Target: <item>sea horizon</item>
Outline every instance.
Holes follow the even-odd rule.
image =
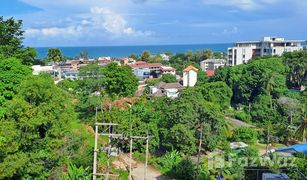
[[[107,57],[118,58],[122,57],[126,57],[132,54],[141,54],[145,51],[149,51],[152,54],[162,53],[166,52],[170,52],[174,54],[179,53],[184,53],[189,50],[194,51],[199,50],[210,49],[215,52],[226,52],[228,47],[232,46],[232,43],[205,43],[203,44],[178,44],[156,45],[121,45],[99,46],[75,46],[41,47],[34,47],[38,53],[38,57],[41,59],[45,58],[47,54],[49,48],[59,48],[62,52],[64,56],[70,58],[74,58],[79,55],[81,51],[87,51],[89,58]]]

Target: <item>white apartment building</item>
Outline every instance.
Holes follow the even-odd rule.
[[[224,59],[206,59],[208,60],[201,61],[200,64],[202,71],[206,72],[208,70],[215,70],[219,68],[220,67],[224,67],[226,63],[226,60]]]
[[[276,55],[280,56],[281,55],[285,52],[291,52],[296,51],[303,50],[302,42],[304,41],[300,40],[285,40],[284,38],[270,37],[264,37],[263,40],[259,41],[254,41],[238,42],[234,43],[234,47],[228,48],[227,55],[228,53],[227,64],[229,66],[233,66],[245,63],[254,58],[269,55],[273,56]]]

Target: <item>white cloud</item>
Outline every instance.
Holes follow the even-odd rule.
[[[209,5],[223,6],[227,6],[236,7],[243,10],[253,10],[258,9],[267,5],[273,4],[279,2],[276,0],[203,0],[204,4]]]
[[[67,27],[53,25],[50,27],[46,27],[46,25],[42,28],[30,28],[26,29],[26,36],[31,37],[54,37],[56,36],[68,38],[71,37],[73,38],[85,36],[91,36],[94,34],[98,35],[104,32],[111,38],[118,37],[128,37],[151,36],[153,33],[150,31],[143,31],[137,30],[129,25],[127,20],[123,16],[112,11],[106,8],[96,7],[92,7],[86,15],[81,18],[76,18],[66,17],[65,20],[69,19],[69,23],[64,23],[69,25],[65,26]]]
[[[239,30],[238,27],[235,26],[229,29],[225,29],[223,30],[223,34],[237,34]]]
[[[119,36],[127,35],[130,36],[148,36],[152,34],[152,32],[148,31],[139,31],[134,29],[133,27],[129,26],[127,20],[119,14],[116,13],[108,9],[99,7],[94,7],[92,8],[91,9],[92,19],[96,27],[105,29],[108,32],[114,35]]]
[[[77,36],[81,34],[82,32],[82,27],[80,26],[75,26],[77,27],[71,26],[67,27],[57,27],[39,28],[32,28],[26,29],[25,35],[28,36],[33,37],[41,35],[43,36],[52,37],[58,36],[62,37]]]

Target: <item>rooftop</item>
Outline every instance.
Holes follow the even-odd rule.
[[[207,70],[206,72],[207,76],[211,77],[212,76],[215,74],[215,70]]]
[[[162,89],[180,89],[184,87],[179,83],[178,82],[176,83],[171,83],[159,82],[156,86],[157,88]]]
[[[193,66],[189,65],[191,66],[189,66],[183,70],[183,72],[187,72],[192,70],[197,72],[199,70]]]
[[[166,66],[161,66],[160,70],[163,71],[176,71],[176,69],[172,67]]]
[[[272,37],[263,37],[263,39],[258,41],[243,41],[235,42],[235,44],[252,44],[264,42],[304,42],[304,40],[285,40],[284,38]]]
[[[156,67],[160,67],[163,65],[160,63],[148,63],[143,61],[139,61],[134,64],[130,64],[128,65],[132,68],[145,68]]]
[[[226,60],[224,59],[208,59],[201,62],[209,62],[207,63],[211,62],[213,63],[220,62],[226,62]]]

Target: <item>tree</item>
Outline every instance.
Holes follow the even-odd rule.
[[[88,94],[89,94],[93,93],[97,91],[101,91],[103,86],[104,86],[103,73],[104,75],[104,69],[103,67],[98,65],[99,64],[89,64],[89,65],[81,67],[79,70],[79,75],[81,78],[82,79],[78,81],[79,87],[80,89]]]
[[[271,108],[271,97],[265,95],[261,95],[257,97],[251,106],[251,113],[252,121],[258,123],[263,123],[267,121],[271,121],[273,123],[280,123],[285,122],[286,119],[281,116],[275,109]]]
[[[104,67],[103,72],[103,77],[105,84],[104,83],[104,88],[107,93],[111,95],[116,95],[121,97],[126,96],[132,96],[136,92],[138,84],[138,81],[134,74],[129,66],[117,66],[117,64],[113,63],[110,64]]]
[[[144,51],[142,55],[141,56],[141,60],[144,61],[148,62],[150,58],[150,56],[151,56],[149,51]]]
[[[0,58],[6,59],[11,57],[15,57],[19,59],[21,59],[22,63],[26,65],[31,65],[34,61],[37,55],[36,49],[27,47],[25,49],[22,45],[24,31],[20,28],[22,28],[22,21],[20,20],[16,20],[13,18],[11,18],[4,20],[3,16],[0,16]]]
[[[193,132],[186,128],[186,126],[182,124],[176,124],[168,131],[166,139],[166,143],[169,143],[168,147],[169,146],[171,146],[171,149],[173,149],[177,150],[186,154],[192,154],[196,152],[196,140]]]
[[[81,59],[88,59],[88,51],[84,50],[82,51],[81,51],[79,56],[80,56]]]
[[[23,79],[25,79],[31,72],[30,68],[28,66],[22,65],[21,61],[15,58],[11,58],[7,59],[0,59],[0,115],[1,117],[3,112],[2,106],[7,100],[11,100],[18,91],[18,88]]]
[[[205,72],[200,69],[199,70],[197,73],[197,86],[203,85],[204,84],[208,82],[209,81],[209,77],[207,76],[206,72]]]
[[[242,141],[248,143],[252,143],[256,142],[257,138],[258,138],[258,134],[257,131],[254,130],[250,128],[243,127],[239,127],[239,128],[234,130],[233,135],[233,140],[236,141]]]
[[[297,129],[295,133],[295,136],[298,140],[306,142],[307,140],[307,119],[305,116],[305,118],[301,123]]]
[[[307,52],[305,51],[299,51],[297,52],[287,52],[283,54],[283,61],[289,68],[287,78],[287,84],[289,88],[299,88],[303,85],[307,85]]]
[[[289,122],[291,125],[293,121],[293,117],[298,117],[302,115],[302,113],[300,113],[301,107],[300,109],[301,104],[300,104],[299,100],[283,96],[284,97],[280,97],[277,101],[280,106],[281,104],[281,109],[282,107],[284,111],[288,116]]]
[[[60,165],[66,155],[61,152],[65,142],[64,139],[66,133],[69,129],[70,123],[75,120],[76,116],[74,109],[69,99],[63,91],[55,86],[52,77],[45,75],[39,76],[33,76],[29,77],[23,81],[19,88],[18,94],[10,101],[5,104],[5,116],[0,119],[0,139],[4,139],[0,147],[0,167],[5,167],[0,169],[1,178],[20,179],[35,178],[44,179],[50,175],[52,168]]]
[[[133,59],[136,60],[140,57],[137,56],[139,55],[133,54],[129,55],[128,57]]]
[[[232,90],[223,82],[210,82],[212,83],[207,83],[201,86],[200,87],[202,93],[205,100],[221,105],[221,107],[225,108],[229,108],[230,106],[230,102],[232,95]]]
[[[17,50],[21,49],[23,37],[22,38],[24,31],[21,29],[22,25],[22,21],[20,20],[15,20],[14,18],[10,18],[5,20],[4,21],[3,16],[0,16],[0,51],[4,56],[5,57],[11,57]]]
[[[205,49],[203,53],[203,59],[209,59],[213,57],[213,53],[211,49]]]
[[[259,95],[264,94],[269,94],[273,96],[273,98],[277,98],[281,95],[287,91],[286,86],[286,81],[285,77],[286,73],[286,67],[283,63],[281,59],[276,57],[265,57],[257,59],[251,61],[247,64],[240,65],[233,67],[227,67],[219,69],[210,81],[223,81],[232,89],[233,93],[232,104],[238,105],[239,104],[250,105]]]
[[[163,74],[161,80],[162,82],[169,83],[173,83],[177,82],[176,76],[171,74]]]
[[[50,48],[48,49],[47,58],[47,62],[59,62],[63,61],[63,56],[61,50],[58,48]]]

